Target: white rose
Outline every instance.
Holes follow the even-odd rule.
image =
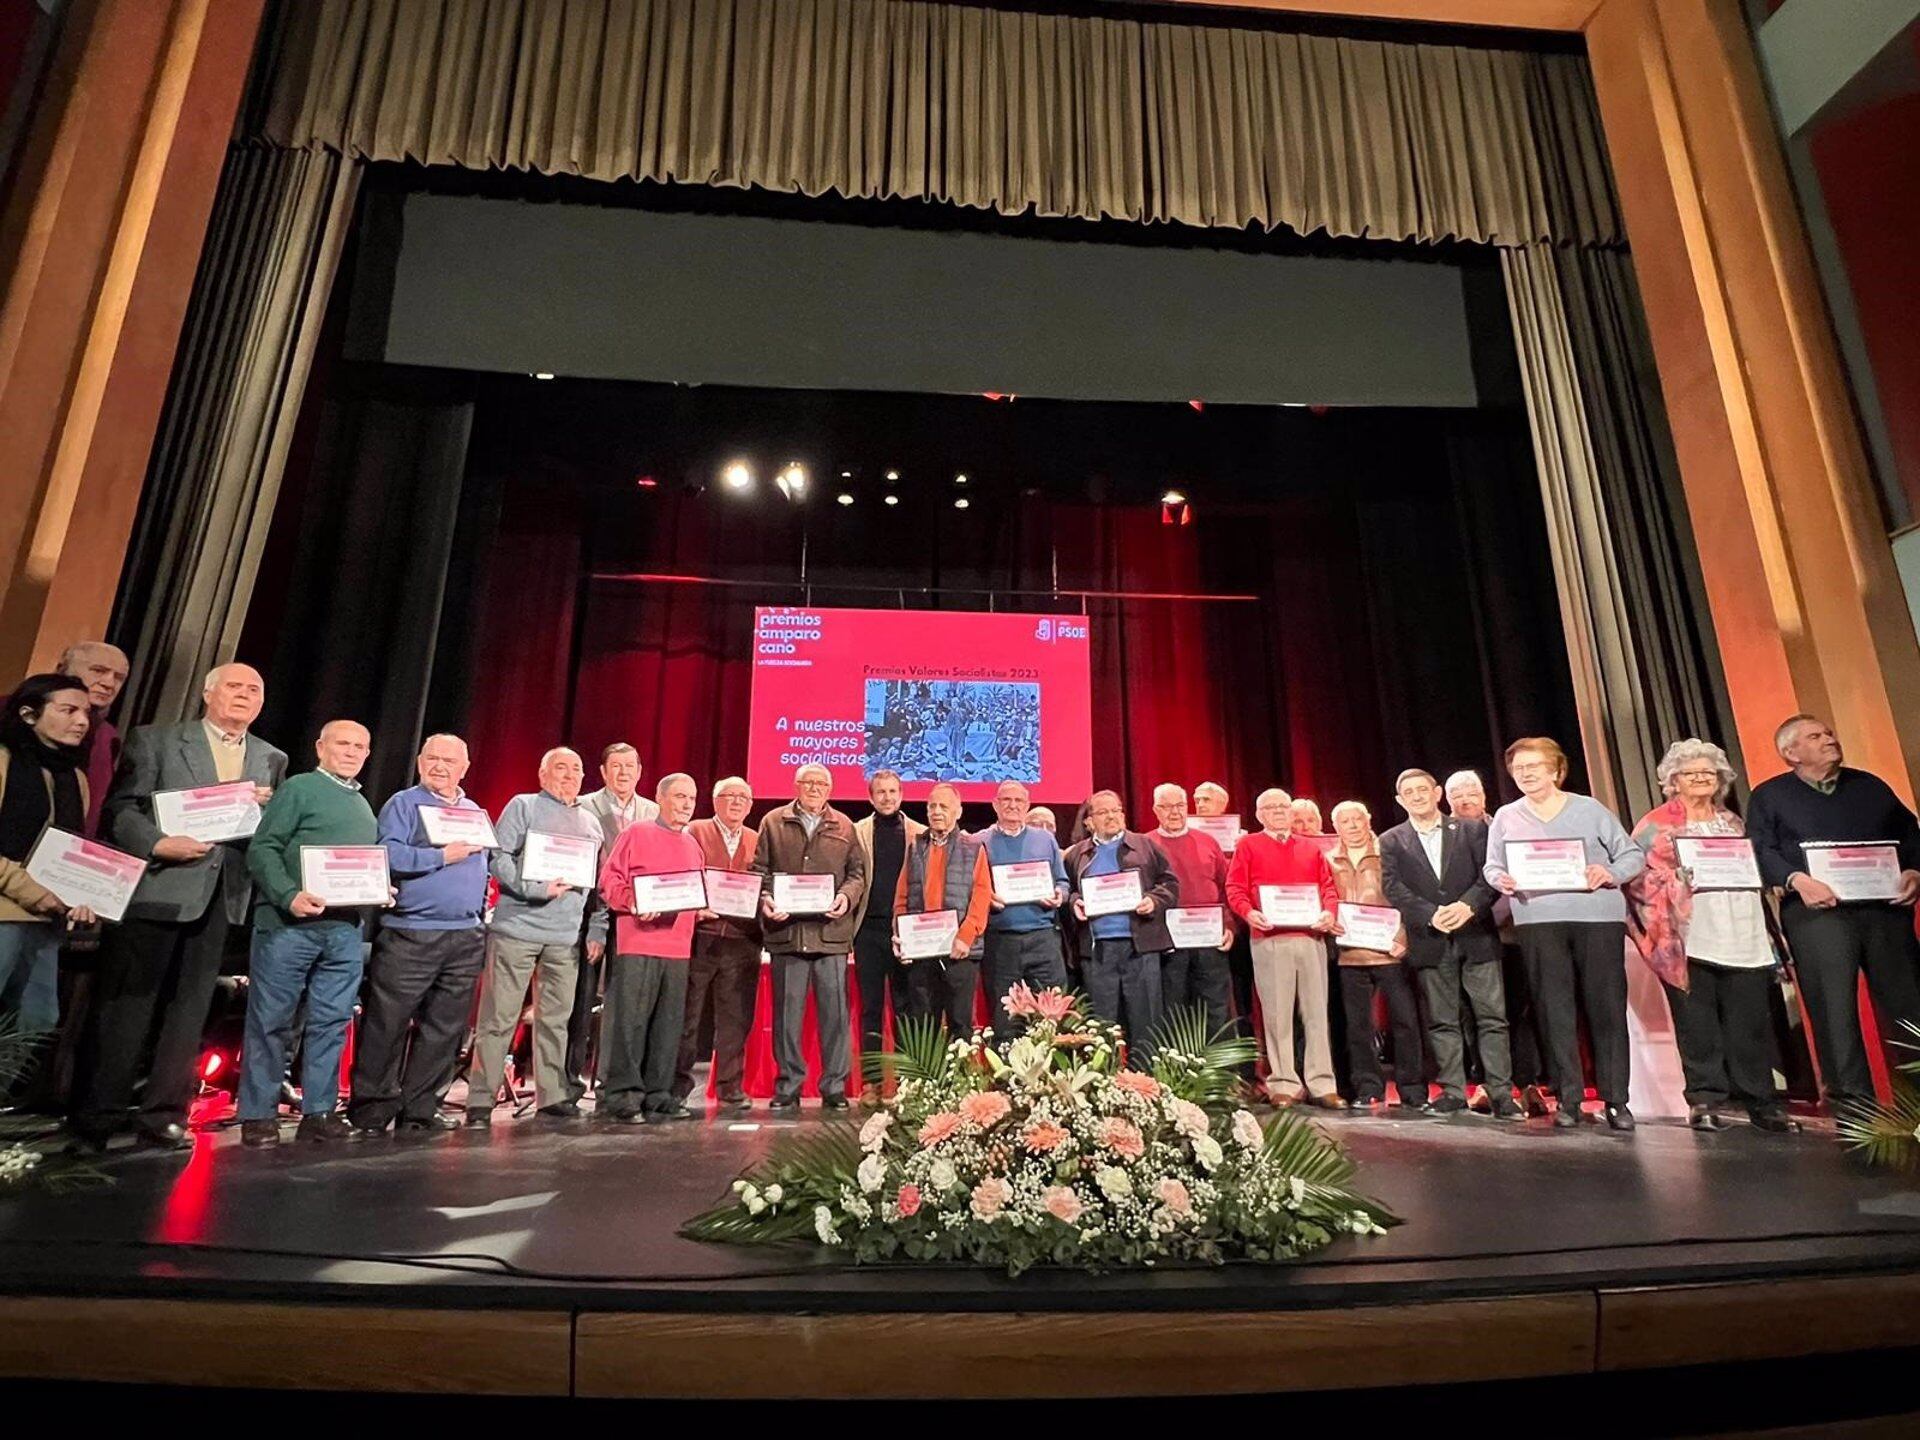
[[[1219,1143],[1210,1136],[1202,1135],[1194,1138],[1192,1142],[1196,1160],[1204,1170],[1211,1172],[1219,1166],[1223,1159],[1223,1152]]]
[[[880,1148],[884,1143],[887,1132],[892,1123],[893,1117],[890,1112],[880,1111],[871,1116],[863,1125],[859,1133],[861,1147],[870,1151]]]
[[[934,1160],[929,1172],[929,1182],[935,1190],[944,1192],[952,1189],[957,1182],[957,1175],[953,1164],[944,1158]]]
[[[882,1157],[877,1154],[869,1154],[860,1163],[857,1170],[857,1178],[862,1190],[869,1193],[878,1191],[885,1177],[886,1166]]]
[[[1100,1189],[1111,1198],[1122,1199],[1131,1195],[1133,1191],[1132,1182],[1124,1170],[1114,1166],[1099,1169],[1095,1178]]]
[[[822,1244],[839,1244],[839,1238],[833,1227],[833,1216],[829,1207],[823,1204],[815,1206],[814,1219],[816,1233]]]
[[[1171,1105],[1176,1129],[1185,1136],[1196,1139],[1207,1134],[1209,1130],[1208,1118],[1204,1110],[1190,1102],[1175,1098]]]
[[[783,1198],[783,1188],[776,1183],[768,1186],[764,1192],[764,1197],[769,1204],[778,1204]]]
[[[1234,1139],[1242,1146],[1248,1149],[1258,1149],[1264,1145],[1264,1133],[1256,1118],[1250,1113],[1244,1110],[1238,1110],[1232,1118],[1231,1132]]]

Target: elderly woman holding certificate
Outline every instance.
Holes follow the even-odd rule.
[[[1792,1126],[1774,1082],[1774,1048],[1770,1022],[1769,989],[1775,958],[1768,932],[1756,857],[1741,820],[1722,803],[1736,776],[1726,753],[1717,745],[1690,737],[1672,744],[1655,771],[1667,800],[1640,820],[1633,837],[1647,854],[1646,869],[1626,887],[1631,937],[1667,992],[1684,1073],[1690,1125],[1705,1132],[1725,1128],[1719,1110],[1732,1099],[1743,1106],[1757,1128],[1783,1132]]]
[[[1566,1127],[1577,1125],[1584,1091],[1577,1030],[1576,990],[1586,1012],[1592,1044],[1596,1081],[1608,1125],[1624,1132],[1635,1128],[1628,1102],[1630,1067],[1626,1014],[1625,935],[1626,905],[1621,889],[1643,870],[1647,857],[1614,815],[1592,798],[1560,789],[1568,768],[1568,757],[1557,743],[1543,736],[1516,740],[1506,751],[1507,767],[1522,797],[1496,811],[1489,828],[1485,874],[1489,883],[1511,898],[1514,922],[1535,1000],[1558,1098],[1553,1124]]]

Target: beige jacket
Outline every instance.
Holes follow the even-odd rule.
[[[870,814],[854,823],[854,830],[864,855],[866,873],[871,877],[873,870],[873,845],[874,817]],[[903,814],[905,830],[905,847],[910,850],[918,836],[925,832],[927,826]],[[854,920],[854,928],[856,933],[864,922],[871,899],[870,890],[863,893]]]
[[[32,908],[53,898],[50,893],[28,875],[24,863],[0,856],[0,923],[15,922],[51,923],[52,917]],[[11,755],[5,747],[0,747],[0,793],[4,793]],[[86,774],[77,772],[83,813],[89,801]],[[52,799],[52,781],[48,779],[49,803]]]

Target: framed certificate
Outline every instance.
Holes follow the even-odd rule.
[[[92,910],[101,920],[120,921],[148,865],[144,860],[52,826],[42,833],[25,863],[28,875],[53,894],[70,909],[84,907]]]
[[[774,910],[789,915],[824,914],[832,905],[838,890],[836,879],[828,873],[807,873],[797,874],[777,873],[772,876],[772,906]]]
[[[387,906],[391,900],[387,853],[384,846],[304,846],[300,846],[301,888],[329,907]]]
[[[991,865],[992,891],[1007,903],[1042,903],[1057,893],[1052,865],[1044,860]]]
[[[1519,892],[1589,891],[1585,841],[1574,839],[1511,840],[1506,842],[1506,866]]]
[[[490,820],[485,811],[478,808],[458,807],[424,803],[418,811],[427,842],[435,847],[463,843],[479,848],[497,848],[498,842]]]
[[[1122,870],[1108,874],[1083,876],[1081,880],[1082,905],[1088,918],[1134,911],[1144,897],[1139,870]]]
[[[1810,842],[1803,845],[1809,876],[1831,887],[1840,901],[1888,901],[1897,897],[1900,887],[1900,865],[1897,845],[1891,842],[1841,843]]]
[[[635,914],[666,914],[707,908],[707,898],[703,870],[632,876],[631,883],[633,897],[630,911]]]
[[[1341,902],[1335,916],[1343,931],[1336,938],[1338,947],[1370,950],[1390,954],[1399,935],[1402,921],[1398,910],[1390,907]]]
[[[255,832],[261,816],[255,784],[250,779],[190,789],[154,792],[153,798],[155,822],[164,835],[185,837],[208,844],[247,838]]]
[[[754,871],[738,872],[709,868],[703,873],[708,907],[720,916],[749,920],[757,918],[762,887],[761,877]]]
[[[1199,833],[1206,834],[1216,841],[1225,853],[1232,854],[1242,833],[1239,814],[1225,814],[1217,816],[1188,816],[1187,827]]]
[[[1308,884],[1265,884],[1258,887],[1259,911],[1270,929],[1306,929],[1317,925],[1324,911],[1319,886]]]
[[[1225,938],[1224,909],[1218,906],[1171,908],[1165,913],[1168,927],[1175,949],[1218,949]]]
[[[1675,836],[1677,860],[1691,873],[1691,888],[1696,891],[1709,890],[1760,890],[1762,885],[1752,844],[1745,836]]]
[[[956,910],[945,909],[937,911],[905,914],[896,917],[895,928],[901,947],[901,959],[906,960],[936,959],[945,960],[952,958],[952,948],[957,938],[959,919]]]
[[[530,885],[562,880],[578,890],[592,890],[597,884],[600,843],[597,839],[574,835],[562,835],[530,830],[524,840],[520,864],[522,880]]]

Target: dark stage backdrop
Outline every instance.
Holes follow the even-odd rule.
[[[1391,777],[1405,765],[1480,768],[1499,796],[1498,755],[1518,733],[1551,733],[1577,755],[1577,726],[1528,440],[1518,415],[1428,412],[1422,417],[1349,418],[1343,466],[1281,487],[1268,502],[1199,503],[1190,526],[1164,526],[1157,505],[1102,505],[1027,493],[961,515],[937,506],[843,509],[816,501],[806,524],[811,604],[986,608],[986,598],[914,594],[915,588],[996,588],[999,608],[1079,609],[1013,590],[1245,591],[1259,604],[1090,600],[1095,782],[1122,790],[1134,821],[1148,823],[1151,785],[1221,780],[1246,812],[1257,789],[1276,782],[1323,803],[1361,797],[1384,825],[1396,820]],[[635,493],[569,474],[498,474],[498,528],[459,604],[449,589],[449,625],[472,627],[468,644],[441,637],[425,724],[462,729],[476,757],[469,788],[490,807],[530,785],[541,751],[571,743],[593,764],[601,746],[620,738],[638,746],[650,778],[681,768],[707,786],[745,768],[753,606],[796,601],[802,522],[775,500],[747,506],[667,487]],[[756,583],[725,588],[612,579],[636,571],[715,576]]]

